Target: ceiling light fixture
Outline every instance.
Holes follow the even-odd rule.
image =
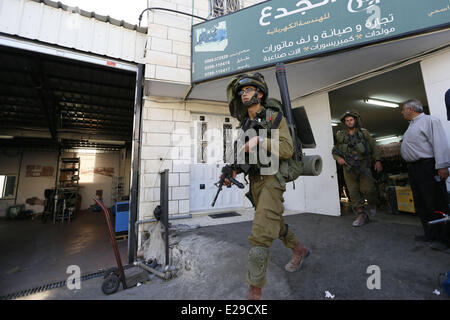
[[[125,145],[125,141],[119,141],[109,140],[105,140],[89,139],[88,141],[92,143],[104,144],[115,145]]]
[[[370,99],[364,99],[364,102],[370,104],[387,107],[394,108],[398,108],[399,106],[399,104],[387,101],[380,100],[376,99],[372,99],[368,98]]]
[[[0,139],[13,139],[14,137],[15,136],[4,135],[0,135]]]
[[[401,138],[398,136],[389,136],[391,137],[387,137],[377,138],[376,141],[384,141],[389,140]]]

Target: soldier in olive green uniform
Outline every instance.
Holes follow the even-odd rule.
[[[357,159],[360,166],[365,169],[366,175],[362,173],[356,168],[352,168],[349,170],[345,167],[347,164],[343,158],[333,153],[333,157],[337,161],[339,165],[344,166],[344,178],[349,192],[352,208],[356,212],[357,217],[353,224],[354,227],[365,225],[369,220],[369,215],[364,211],[365,197],[370,207],[370,215],[375,215],[376,211],[376,206],[379,202],[377,190],[375,184],[367,175],[371,175],[370,167],[373,160],[375,160],[375,171],[379,172],[382,171],[382,166],[380,161],[379,150],[369,132],[365,129],[360,127],[360,119],[359,114],[353,111],[348,111],[341,116],[341,121],[347,129],[338,131],[336,135],[336,148],[345,153],[350,154]]]
[[[303,259],[309,255],[310,251],[301,244],[297,238],[283,221],[284,204],[283,194],[286,190],[285,183],[278,178],[279,173],[270,175],[262,175],[259,166],[253,165],[248,173],[250,182],[250,190],[255,206],[255,213],[251,231],[248,239],[252,247],[249,251],[247,281],[250,285],[248,299],[261,299],[261,290],[266,284],[266,272],[269,256],[269,248],[274,240],[281,239],[285,246],[293,250],[293,256],[291,260],[285,267],[286,271],[291,272],[297,271],[301,267]],[[275,145],[270,137],[264,138],[257,136],[250,139],[244,146],[245,153],[257,152],[257,145],[274,154],[278,153],[279,160],[292,158],[293,152],[293,143],[286,120],[280,113],[264,107],[267,103],[268,88],[261,74],[257,73],[252,75],[241,75],[232,80],[227,88],[227,92],[231,115],[239,119],[242,124],[246,118],[255,119],[261,123],[262,127],[279,129],[279,137],[278,150],[272,150]],[[242,171],[235,165],[233,175],[234,177]],[[229,184],[228,179],[225,184]]]

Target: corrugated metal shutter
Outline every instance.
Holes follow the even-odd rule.
[[[39,2],[27,0],[0,0],[0,32],[42,42],[93,53],[127,61],[139,63],[145,63],[145,50],[146,34],[95,19],[86,17],[79,14],[66,11],[60,8],[55,8]]]

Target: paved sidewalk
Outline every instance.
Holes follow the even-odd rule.
[[[380,212],[368,225],[358,228],[352,227],[353,215],[347,214],[337,217],[306,213],[298,214],[286,212],[285,220],[303,243],[311,249],[312,255],[305,261],[302,271],[288,274],[283,268],[291,256],[291,251],[285,248],[281,241],[276,241],[270,250],[270,260],[268,268],[268,283],[263,292],[263,299],[278,300],[326,300],[327,291],[337,300],[407,300],[411,299],[430,300],[449,300],[443,291],[440,296],[433,293],[438,288],[438,274],[450,271],[450,254],[431,250],[426,243],[414,241],[414,236],[422,232],[417,216],[395,216]],[[182,268],[175,279],[164,281],[156,277],[141,286],[119,291],[106,297],[101,291],[102,277],[83,281],[81,290],[69,290],[65,287],[21,298],[26,299],[44,299],[167,300],[239,300],[246,299],[248,287],[244,280],[247,268],[247,255],[250,247],[247,240],[251,227],[252,211],[240,211],[241,217],[224,218],[231,223],[216,225],[222,222],[207,216],[183,220],[172,220],[172,225],[188,225],[201,227],[177,233],[172,239],[172,243],[177,243],[172,252],[177,265]],[[379,266],[381,289],[368,290],[369,266]]]

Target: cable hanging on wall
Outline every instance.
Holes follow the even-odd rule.
[[[208,19],[202,17],[187,13],[172,9],[157,7],[150,7],[145,9],[144,9],[139,16],[139,26],[140,28],[142,18],[144,13],[147,11],[152,10],[159,10],[172,12],[189,16],[195,18],[200,19],[204,21],[207,21]]]

